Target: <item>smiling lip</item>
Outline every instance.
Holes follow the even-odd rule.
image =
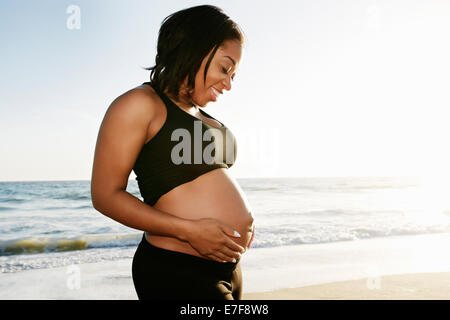
[[[213,100],[216,101],[218,96],[220,96],[218,95],[223,93],[219,91],[213,87],[211,87],[212,95]]]

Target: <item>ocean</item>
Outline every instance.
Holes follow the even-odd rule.
[[[424,184],[419,177],[350,177],[345,178],[242,178],[237,180],[247,196],[255,221],[255,237],[250,250],[262,248],[347,241],[358,241],[364,239],[438,233],[450,233],[450,200],[440,196],[439,188]],[[0,273],[13,273],[25,270],[58,267],[76,264],[132,258],[144,232],[123,225],[103,215],[92,207],[90,196],[90,181],[35,181],[31,182],[0,182]],[[142,200],[135,180],[129,180],[127,191]]]

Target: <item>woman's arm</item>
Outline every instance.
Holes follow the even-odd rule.
[[[131,194],[124,190],[117,190],[108,194],[103,194],[104,201],[97,199],[98,204],[94,205],[95,209],[103,214],[116,221],[131,228],[146,231],[152,234],[174,237],[183,241],[187,241],[187,236],[191,220],[184,219],[156,209],[146,204]]]
[[[91,197],[94,208],[103,214],[129,227],[159,235],[174,237],[183,241],[188,241],[197,251],[215,260],[225,260],[229,261],[239,256],[235,253],[244,249],[225,235],[233,236],[233,229],[213,219],[206,219],[194,220],[184,219],[156,209],[143,202],[126,191],[129,176],[138,155],[147,138],[148,127],[155,114],[156,97],[152,97],[149,93],[139,89],[134,89],[118,97],[109,107],[101,124],[95,150],[91,182]]]

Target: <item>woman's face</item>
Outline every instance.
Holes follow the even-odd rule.
[[[242,49],[241,43],[237,40],[225,40],[221,46],[217,50],[213,58],[210,63],[206,76],[206,81],[204,81],[204,72],[207,61],[212,51],[204,58],[195,78],[195,88],[191,98],[196,105],[203,107],[211,101],[216,101],[218,97],[222,94],[224,90],[231,90],[233,79],[241,61]]]

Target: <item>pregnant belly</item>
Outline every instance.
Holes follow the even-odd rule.
[[[203,218],[214,218],[229,226],[240,233],[241,238],[231,238],[238,244],[247,249],[252,237],[253,218],[250,207],[241,188],[234,178],[230,176],[227,169],[220,168],[208,172],[189,182],[181,185],[173,189],[161,197],[153,207],[159,210],[164,211],[183,218],[195,220]],[[187,242],[171,237],[155,235],[146,233],[146,237],[148,242],[155,246],[170,250],[186,253],[204,258]]]

